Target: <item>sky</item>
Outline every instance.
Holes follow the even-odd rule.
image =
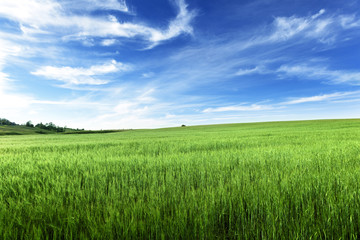
[[[31,122],[52,122],[60,126],[90,129],[121,129],[156,128],[189,125],[273,121],[348,118],[360,118],[360,2],[356,0],[333,1],[323,0],[153,0],[0,0],[0,117],[19,123]]]

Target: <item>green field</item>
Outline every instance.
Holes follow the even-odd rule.
[[[0,136],[0,239],[247,239],[360,239],[360,120],[332,120],[218,125],[148,130],[138,130],[103,134]]]

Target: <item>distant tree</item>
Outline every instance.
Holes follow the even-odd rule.
[[[36,123],[35,127],[43,129],[45,129],[45,125],[41,122],[37,124]]]
[[[57,127],[54,123],[50,122],[51,123],[47,123],[45,124],[46,128],[47,129],[52,131],[56,130]]]
[[[186,125],[181,125],[181,127],[186,127]]]
[[[34,125],[34,123],[33,125],[31,121],[27,121],[25,125],[28,127],[32,127],[33,129]]]
[[[39,123],[34,127],[40,128],[46,130],[57,132],[64,132],[65,130],[65,128],[63,127],[56,126],[54,123],[50,122],[45,124],[41,123]]]
[[[0,125],[18,125],[14,122],[12,122],[7,119],[3,118],[0,118]]]

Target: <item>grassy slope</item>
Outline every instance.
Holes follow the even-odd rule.
[[[21,135],[42,134],[56,134],[57,132],[36,128],[28,127],[20,125],[11,126],[7,125],[0,125],[0,136],[7,135]],[[71,129],[67,129],[67,131],[59,134],[82,134],[103,133],[107,133],[118,132],[127,131],[125,130],[82,130],[78,131]]]
[[[113,239],[136,238],[212,239],[219,238],[242,239],[306,239],[331,238],[356,239],[360,237],[360,120],[328,120],[321,121],[281,122],[219,125],[151,130],[140,130],[111,134],[4,136],[0,138],[0,239],[39,238],[80,238]]]
[[[52,132],[45,130],[37,128],[33,128],[24,126],[17,125],[13,126],[1,125],[0,128],[0,136],[3,135],[20,135],[39,134],[48,134]]]

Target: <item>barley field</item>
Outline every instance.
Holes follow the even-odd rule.
[[[0,239],[360,239],[360,119],[348,120],[330,120],[237,124],[185,127],[151,130],[138,130],[101,134],[67,135],[62,134],[46,135],[0,136]]]

